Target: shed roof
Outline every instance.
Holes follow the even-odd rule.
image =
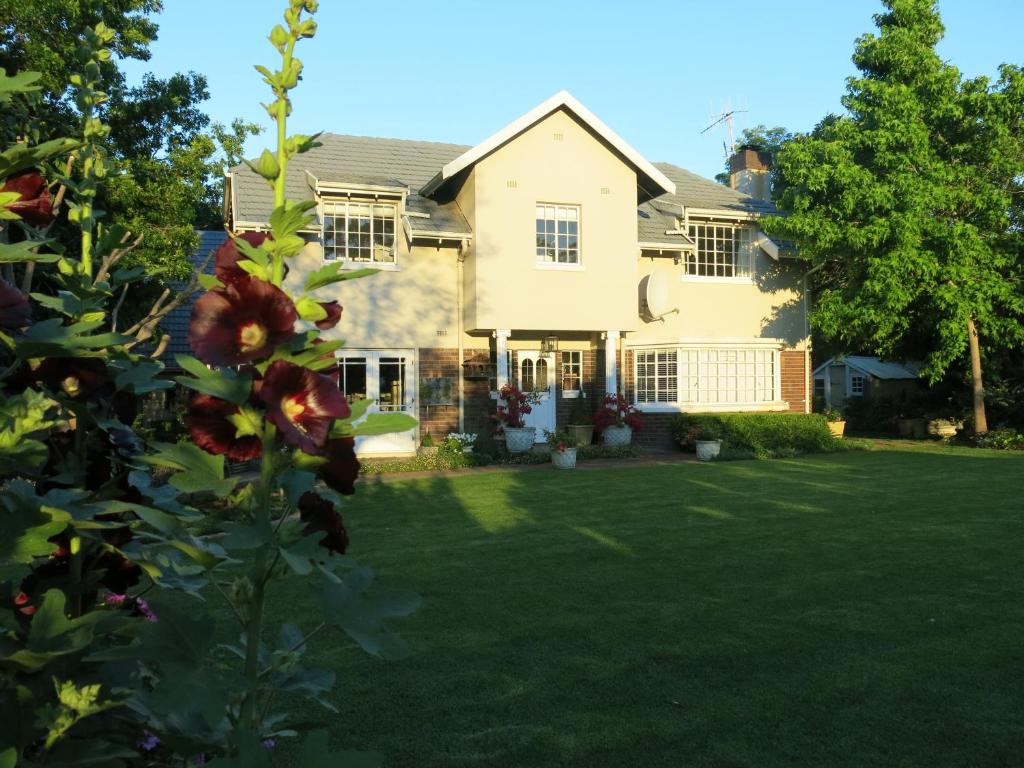
[[[877,357],[871,356],[854,356],[832,357],[813,371],[815,376],[827,366],[832,365],[847,365],[865,374],[878,379],[887,380],[907,380],[919,378],[922,363],[918,361],[884,361]]]

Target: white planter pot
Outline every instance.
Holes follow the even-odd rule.
[[[552,450],[551,455],[551,460],[552,464],[555,469],[572,469],[576,467],[577,448],[566,448],[564,451]]]
[[[503,431],[505,435],[506,447],[509,453],[523,453],[531,450],[535,442],[536,431],[536,427],[530,427],[514,428],[505,426]]]
[[[612,426],[605,429],[603,433],[603,441],[605,445],[612,447],[625,446],[631,444],[632,434],[632,429],[628,426]]]
[[[474,447],[475,446],[464,446],[461,451],[465,454],[469,454],[473,453]]]
[[[718,457],[721,449],[721,440],[696,440],[696,453],[698,460],[705,461],[710,461]]]

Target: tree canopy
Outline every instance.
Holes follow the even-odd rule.
[[[833,279],[820,290],[811,322],[827,336],[883,356],[900,356],[917,344],[927,352],[925,372],[933,382],[971,353],[975,391],[975,427],[986,430],[981,385],[981,345],[990,350],[1019,346],[1024,339],[1021,208],[1024,191],[1024,69],[1003,64],[995,81],[982,77],[967,79],[935,51],[945,31],[933,0],[885,0],[886,12],[875,15],[878,33],[859,37],[853,59],[861,75],[849,79],[843,101],[847,114],[826,116],[811,134],[787,142],[777,154],[777,171],[783,183],[778,203],[789,215],[764,222],[768,232],[798,242],[802,255],[816,265],[830,264]]]
[[[744,128],[730,151],[734,153],[744,146],[755,146],[768,160],[771,168],[770,173],[772,177],[771,186],[773,200],[778,194],[778,186],[775,169],[775,158],[782,145],[793,138],[793,134],[783,127],[777,126],[769,128],[763,124],[759,124],[752,127]],[[730,170],[727,158],[723,171],[715,176],[715,180],[721,184],[728,186],[730,181]]]

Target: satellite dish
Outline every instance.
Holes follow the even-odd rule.
[[[667,281],[663,275],[656,273],[650,273],[642,278],[639,285],[639,307],[641,317],[649,321],[658,319],[669,312],[669,287]]]

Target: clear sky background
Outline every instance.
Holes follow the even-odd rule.
[[[573,0],[491,2],[483,0],[320,0],[317,37],[301,43],[296,55],[305,63],[304,80],[295,92],[290,132],[327,132],[475,144],[564,87],[650,160],[671,162],[709,177],[722,170],[725,128],[700,132],[727,108],[748,110],[735,116],[735,131],[761,123],[808,131],[827,113],[839,111],[846,78],[855,72],[850,59],[857,36],[874,29],[872,15],[882,8],[877,0],[648,1],[640,3]],[[214,120],[227,123],[236,116],[268,126],[270,122],[259,104],[270,96],[252,64],[276,67],[277,55],[265,38],[283,9],[283,0],[165,0],[165,11],[157,17],[161,29],[150,61],[124,65],[132,82],[149,70],[163,77],[177,71],[197,71],[207,76],[211,98],[205,107]],[[939,0],[947,33],[939,52],[968,76],[996,74],[1000,62],[1024,64],[1024,0]],[[247,144],[250,157],[272,141],[267,131]]]

